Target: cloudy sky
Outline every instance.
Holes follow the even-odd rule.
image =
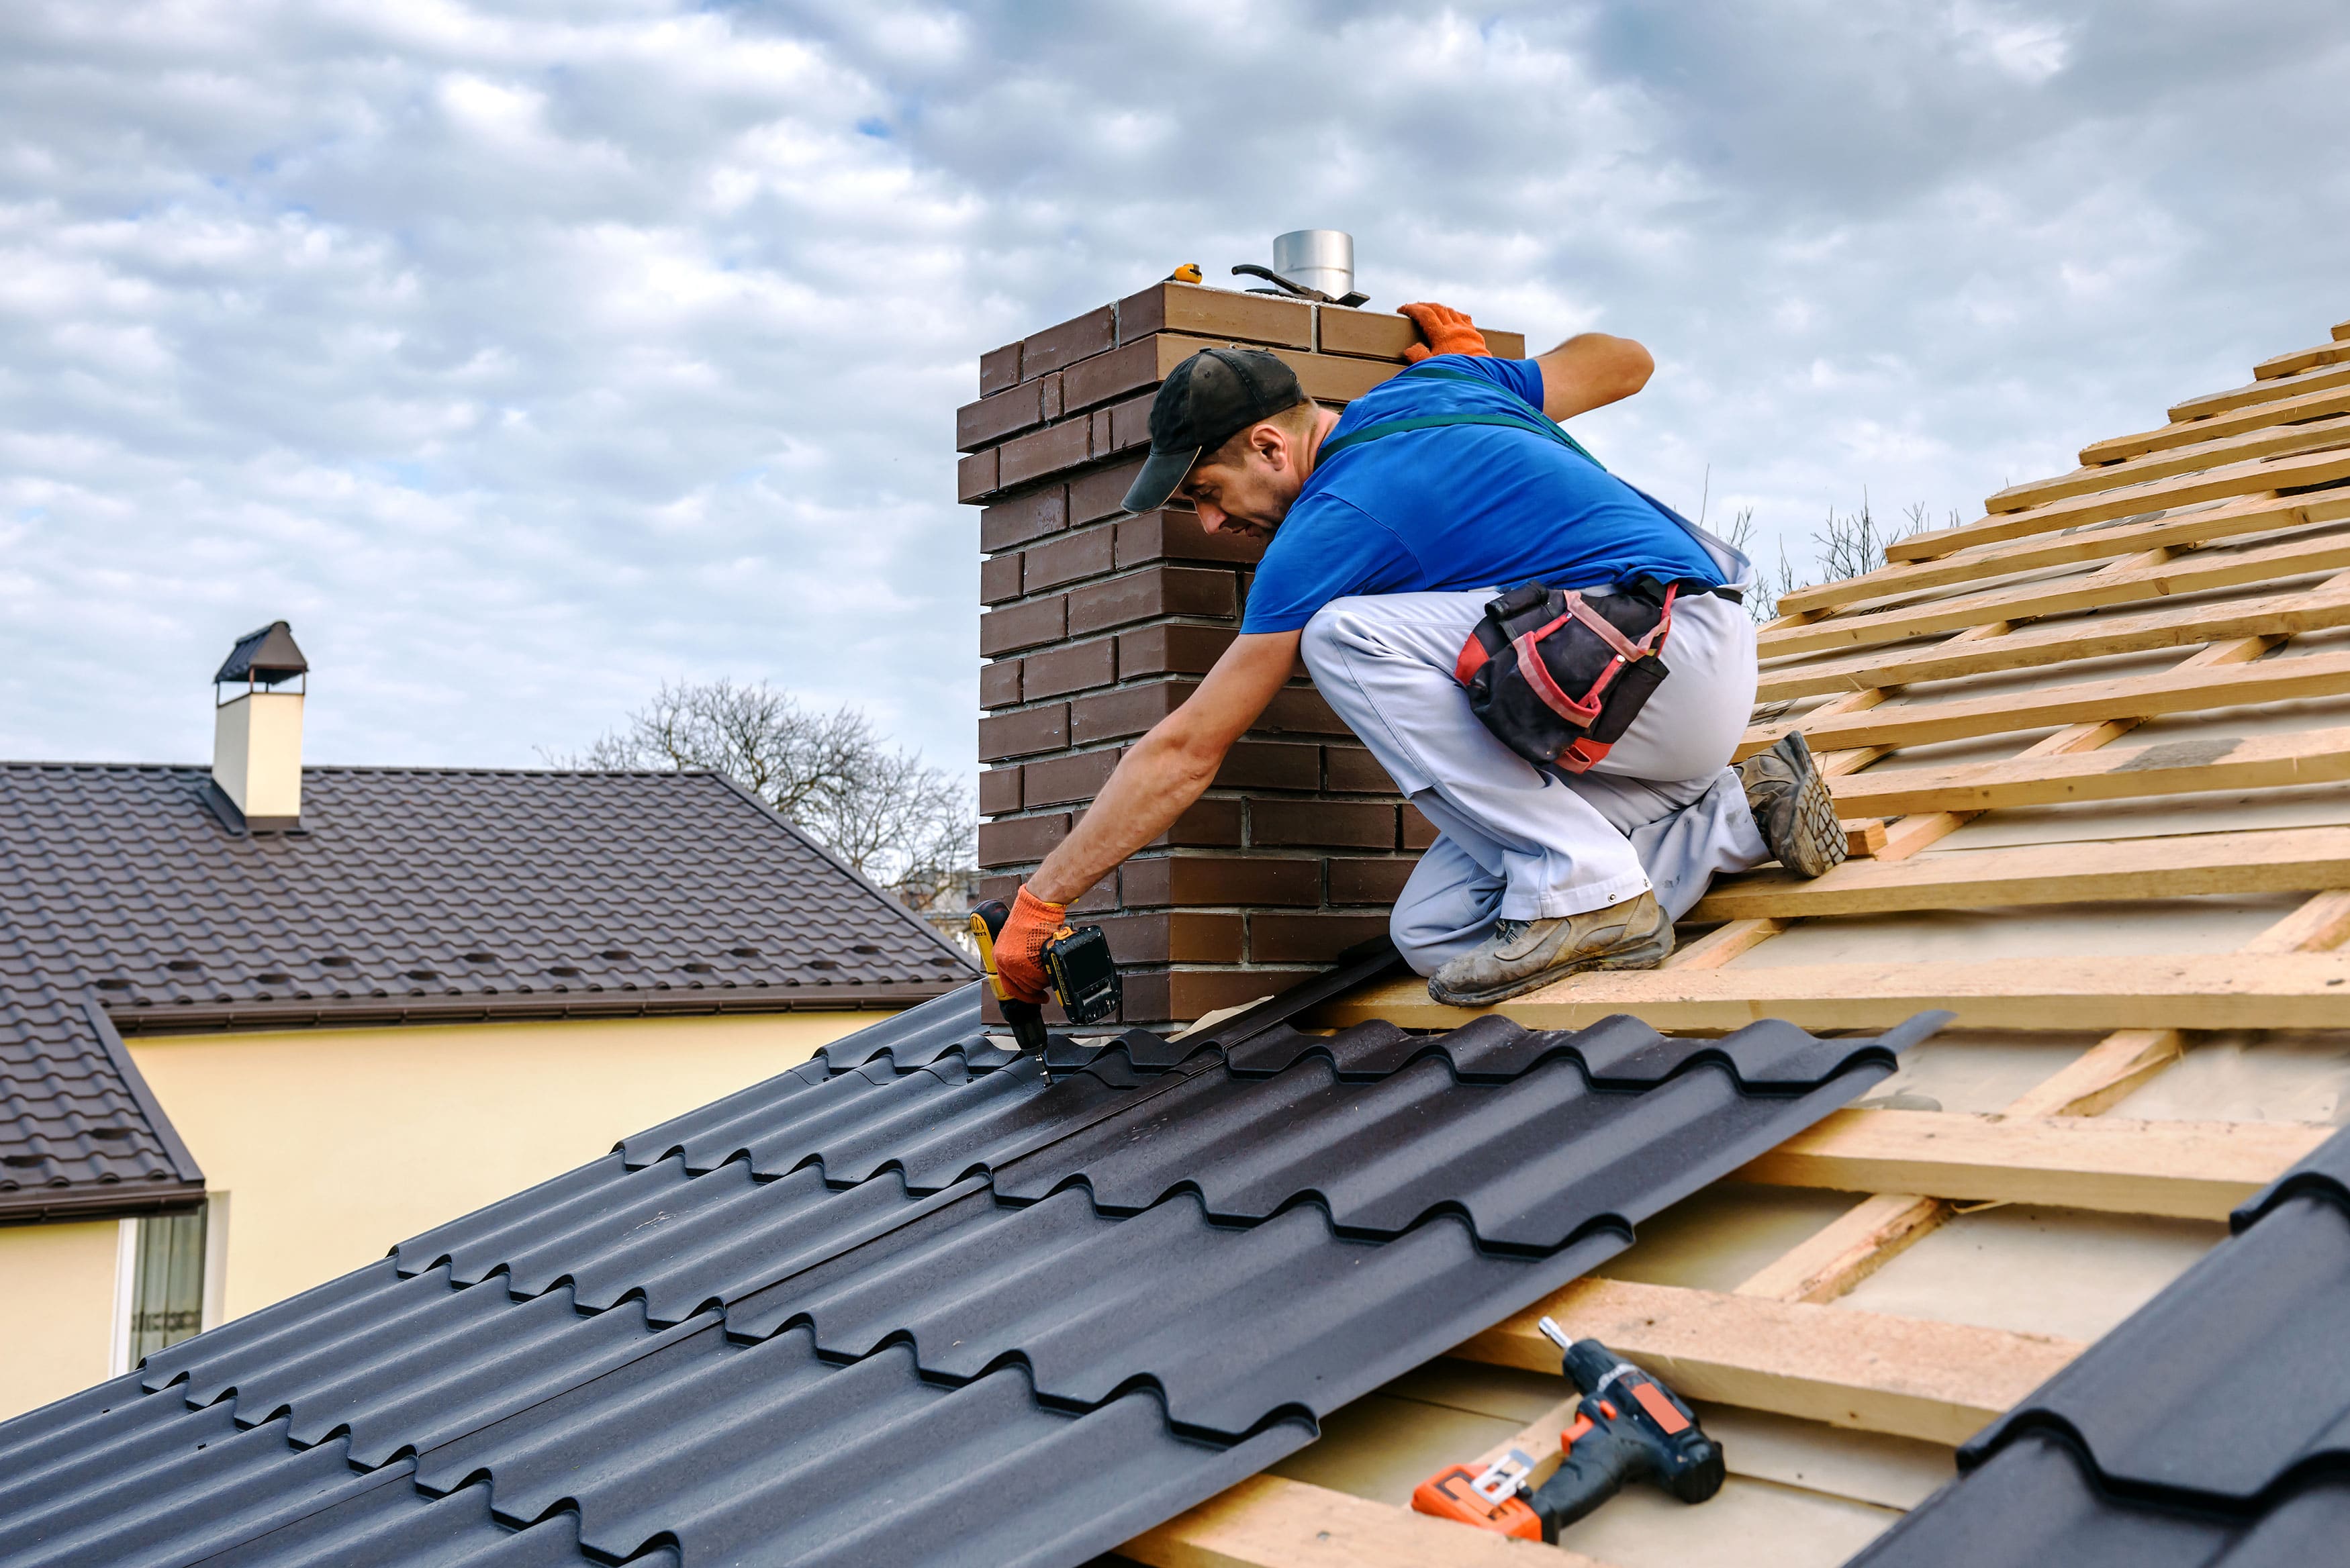
[[[286,617],[315,663],[311,761],[521,765],[589,740],[669,677],[769,678],[822,704],[855,701],[938,763],[970,765],[975,664],[976,513],[952,504],[952,409],[973,395],[978,354],[1198,260],[1217,278],[1295,226],[1351,229],[1374,304],[1435,296],[1545,342],[1592,327],[1640,337],[1660,362],[1648,391],[1577,428],[1615,468],[1714,518],[1745,504],[1803,566],[1827,510],[1971,509],[2001,483],[2064,469],[2082,441],[2155,424],[2170,400],[2243,381],[2254,359],[2319,340],[2350,311],[2350,19],[2338,0],[1505,4],[1464,9],[1341,3],[681,5],[654,0],[14,1],[0,9],[0,756],[199,760],[209,753],[206,678],[236,633]]]

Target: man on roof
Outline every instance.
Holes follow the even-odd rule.
[[[1586,333],[1532,360],[1497,359],[1466,315],[1437,304],[1403,306],[1426,339],[1409,369],[1336,412],[1305,397],[1291,369],[1268,352],[1210,348],[1176,367],[1153,402],[1150,453],[1124,503],[1133,512],[1187,499],[1206,530],[1269,540],[1249,591],[1241,632],[1191,697],[1128,752],[1084,817],[1022,888],[995,950],[1003,980],[1020,996],[1044,997],[1040,951],[1072,901],[1179,818],[1303,660],[1316,688],[1439,832],[1393,908],[1391,935],[1440,1003],[1486,1005],[1587,970],[1654,968],[1672,950],[1674,920],[1696,903],[1715,874],[1777,860],[1800,875],[1817,877],[1845,857],[1844,835],[1800,733],[1731,768],[1758,684],[1754,628],[1740,602],[1754,574],[1745,556],[1607,472],[1555,423],[1637,393],[1654,367],[1637,341]]]

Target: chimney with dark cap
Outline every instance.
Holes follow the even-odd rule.
[[[215,743],[212,783],[248,830],[282,830],[298,826],[301,808],[303,707],[307,665],[286,622],[279,620],[240,638],[215,675]]]
[[[1339,406],[1401,370],[1417,330],[1401,316],[1167,281],[983,356],[979,400],[958,410],[959,497],[982,510],[981,759],[980,898],[1008,897],[1090,802],[1127,746],[1180,702],[1235,635],[1260,542],[1206,533],[1180,501],[1134,513],[1124,505],[1143,472],[1155,389],[1195,351],[1217,347],[1270,350],[1316,401]],[[1126,1023],[1182,1022],[1274,992],[1385,927],[1389,907],[1432,832],[1313,689],[1301,668],[1254,729],[1235,746],[1208,793],[1168,832],[1071,907],[1104,927],[1125,972]],[[1495,354],[1523,357],[1521,336],[1483,329]]]

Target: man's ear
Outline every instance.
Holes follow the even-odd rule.
[[[1295,465],[1295,453],[1292,452],[1289,436],[1278,425],[1266,421],[1255,426],[1251,432],[1251,446],[1267,465],[1277,471]]]

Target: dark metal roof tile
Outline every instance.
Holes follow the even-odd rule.
[[[1808,1094],[1744,1086],[1724,1051],[1682,1052],[1645,1088],[1592,1088],[1574,1036],[1531,1050],[1487,1025],[1482,1034],[1525,1065],[1503,1077],[1486,1044],[1363,1030],[1335,1052],[1283,1044],[1270,1076],[1235,1072],[1218,1044],[1120,1042],[1048,1086],[1031,1063],[1007,1066],[945,1009],[887,1021],[836,1054],[853,1070],[801,1069],[648,1136],[620,1153],[416,1240],[391,1260],[151,1357],[134,1399],[124,1383],[0,1428],[0,1461],[37,1455],[45,1490],[96,1521],[110,1498],[189,1460],[175,1412],[205,1407],[372,1473],[318,1492],[262,1444],[238,1443],[234,1473],[170,1481],[161,1493],[253,1568],[322,1561],[323,1542],[373,1542],[439,1508],[414,1494],[486,1488],[493,1515],[432,1512],[435,1551],[540,1552],[549,1508],[576,1505],[580,1549],[613,1560],[671,1541],[686,1560],[893,1564],[980,1561],[1070,1568],[1310,1439],[1322,1415],[1565,1282],[1621,1248],[1645,1216],[1881,1080],[1890,1065],[1870,1042],[1837,1042]],[[696,1169],[694,1147],[762,1150],[716,1166]],[[1460,1058],[1492,1070],[1463,1081]]]

